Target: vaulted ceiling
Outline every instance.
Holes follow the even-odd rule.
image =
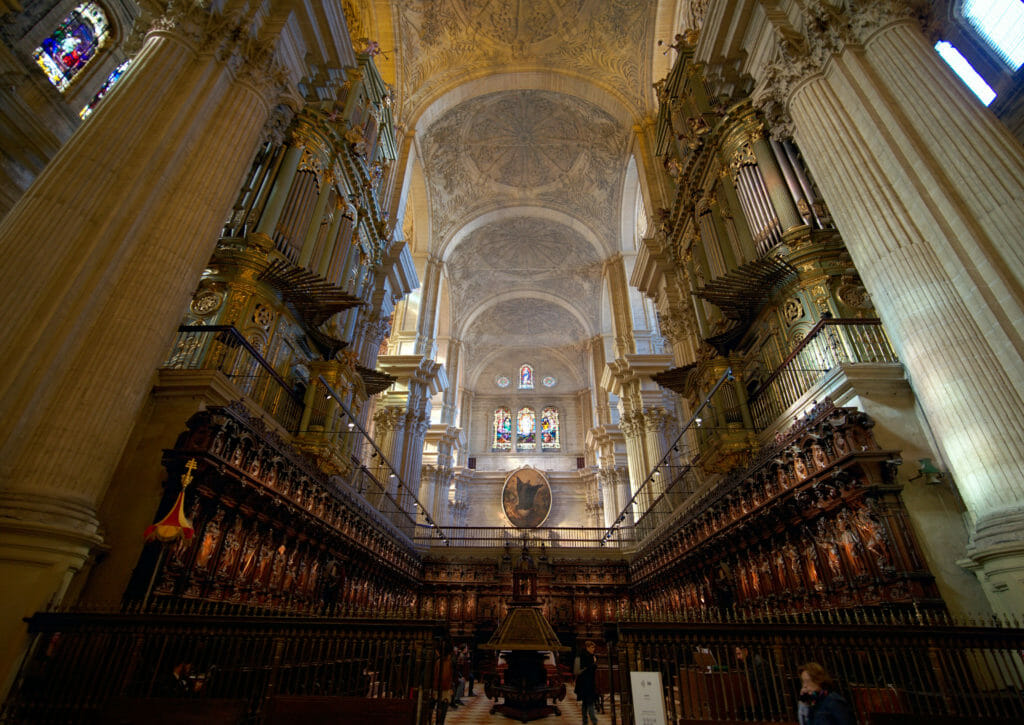
[[[513,374],[519,360],[534,363],[539,375],[553,374],[572,391],[586,382],[584,345],[601,330],[601,279],[603,263],[620,249],[622,198],[634,127],[652,114],[651,64],[657,3],[650,0],[404,0],[392,2],[396,31],[399,114],[413,128],[425,182],[429,220],[429,253],[444,260],[452,335],[465,342],[466,386],[488,392],[497,373]]]

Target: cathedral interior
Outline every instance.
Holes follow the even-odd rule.
[[[215,661],[202,637],[221,637],[219,701],[238,700],[256,660],[281,662],[284,628],[295,626],[294,682],[272,675],[276,695],[393,699],[419,703],[404,722],[428,722],[431,662],[453,641],[476,648],[501,632],[516,571],[535,575],[532,604],[565,647],[598,640],[612,720],[642,721],[625,672],[659,671],[671,721],[795,721],[795,664],[830,651],[860,723],[1024,718],[1024,360],[1024,4],[1017,0],[165,0],[0,0],[0,237],[6,321],[0,336],[0,670],[1,722],[102,722],[109,698],[147,696],[170,650],[190,640],[189,660]],[[35,690],[95,667],[100,649],[125,654],[125,671],[90,686],[91,701],[68,684],[64,711]],[[748,644],[769,675],[737,694],[727,678],[742,671]],[[370,640],[403,650],[360,659],[347,648]],[[231,649],[258,623],[271,650]],[[265,723],[286,703],[246,709]],[[896,664],[864,663],[883,648]]]

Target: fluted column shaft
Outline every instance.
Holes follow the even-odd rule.
[[[277,85],[271,50],[252,39],[248,28],[194,5],[179,4],[152,29],[129,71],[105,101],[61,149],[0,225],[0,245],[5,263],[0,270],[0,295],[8,315],[0,342],[0,518],[6,522],[0,540],[0,580],[20,582],[17,592],[9,589],[0,616],[0,639],[10,648],[0,653],[0,677],[20,639],[18,618],[61,596],[71,576],[99,541],[95,513],[160,364],[253,155]]]
[[[975,525],[974,551],[1011,544],[1019,550],[1024,533],[1024,359],[1024,250],[1020,235],[1024,225],[1024,149],[946,69],[913,22],[891,22],[865,40],[863,49],[852,45],[831,58],[823,70],[795,87],[789,106],[797,136],[851,254],[900,355]],[[1017,577],[1017,604],[1024,605],[1024,588]]]

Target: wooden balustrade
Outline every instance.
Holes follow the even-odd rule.
[[[821,319],[806,335],[783,362],[750,396],[749,403],[755,427],[761,431],[781,417],[830,370],[841,364],[874,363],[894,364],[899,362],[878,319]]]

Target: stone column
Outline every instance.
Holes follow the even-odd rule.
[[[807,45],[801,54],[788,43],[789,57],[767,69],[763,104],[769,113],[780,112],[778,131],[785,136],[787,120],[829,205],[837,225],[905,367],[974,524],[968,565],[974,567],[995,610],[1006,612],[1024,611],[1024,427],[1020,425],[1024,399],[1024,264],[1020,237],[1024,224],[1024,148],[978,102],[936,55],[905,3],[863,2],[852,17],[819,4],[819,15],[805,18]]]
[[[623,259],[620,254],[604,262],[603,273],[609,287],[612,318],[612,327],[615,339],[615,357],[620,358],[635,351],[630,303],[629,287],[627,281]]]
[[[658,464],[668,451],[671,441],[667,435],[671,416],[666,409],[659,407],[646,410],[644,414],[644,438],[648,461],[652,468]],[[670,460],[658,469],[658,474],[653,481],[652,500],[662,493],[668,485],[673,469]]]
[[[614,467],[603,467],[598,469],[598,475],[600,480],[603,506],[603,514],[602,526],[609,527],[615,523],[615,519],[620,510],[617,506],[617,495],[618,481]]]
[[[457,392],[461,383],[460,357],[463,346],[463,342],[455,338],[449,338],[448,341],[445,362],[449,384],[443,395],[441,421],[452,426],[457,425],[457,411],[458,407]]]
[[[374,441],[386,458],[390,466],[378,458],[370,468],[374,476],[383,490],[394,498],[397,490],[397,479],[391,474],[397,474],[400,467],[407,413],[402,407],[383,406],[376,409],[373,417],[374,425],[372,433]],[[377,508],[389,514],[393,513],[383,493],[369,489],[366,496],[367,500]]]
[[[415,353],[428,356],[433,354],[432,348],[436,331],[443,264],[439,257],[428,255],[424,267],[424,277],[421,287],[421,297],[419,311],[419,316],[416,327],[416,336]]]
[[[623,503],[623,507],[634,495],[636,498],[624,524],[632,525],[648,507],[649,501],[649,491],[641,491],[646,476],[649,469],[644,442],[644,428],[642,415],[633,413],[623,413],[620,422],[620,426],[625,438],[628,467],[628,476],[629,482],[628,495]]]
[[[254,23],[280,29],[279,4],[258,17],[229,17],[203,9],[196,3],[177,3],[150,30],[131,68],[100,107],[67,142],[0,224],[0,288],[6,317],[0,349],[0,580],[19,584],[7,588],[0,611],[0,681],[22,643],[20,618],[61,597],[70,579],[100,542],[96,510],[167,348],[251,161],[283,77],[275,60],[271,38],[260,38]]]

